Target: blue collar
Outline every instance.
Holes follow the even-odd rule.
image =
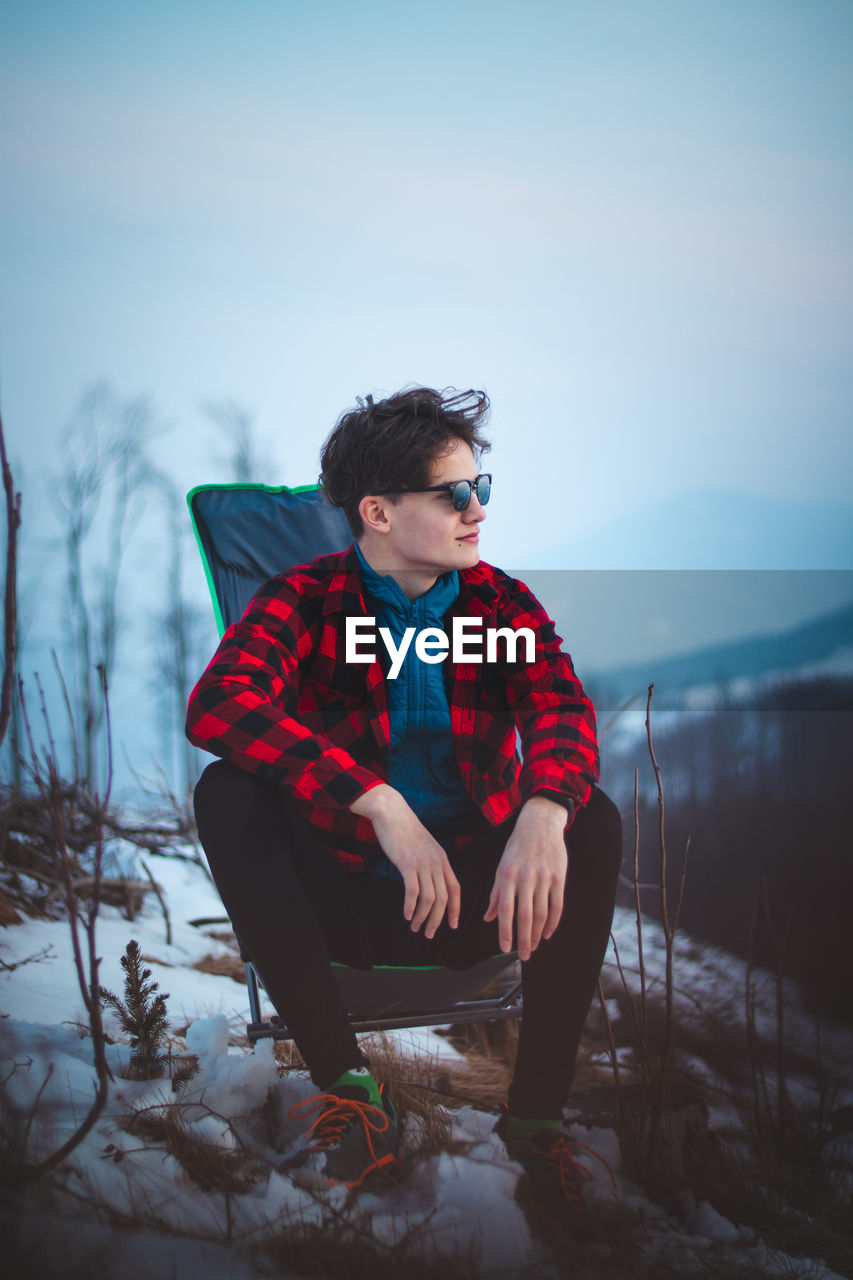
[[[373,599],[409,616],[415,602],[410,600],[391,574],[382,575],[372,568],[355,541],[355,547],[364,589]],[[440,575],[432,587],[417,599],[427,614],[440,619],[456,600],[460,592],[459,575],[455,569]]]

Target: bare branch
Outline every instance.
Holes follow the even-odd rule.
[[[59,680],[69,724],[73,756],[73,770],[75,781],[79,781],[80,777],[79,747],[74,717],[66,681],[55,649],[51,649],[51,653],[55,669]]]
[[[172,940],[172,934],[170,917],[165,899],[160,886],[156,881],[145,861],[142,859],[142,866],[150,882],[152,888],[160,904],[163,914],[166,927],[166,944],[171,946]]]
[[[11,714],[15,675],[17,602],[16,586],[17,576],[17,534],[21,521],[21,493],[15,493],[13,479],[6,452],[2,423],[0,418],[0,461],[7,513],[6,572],[4,602],[4,664],[0,702],[0,745],[4,740]]]
[[[221,433],[228,451],[224,457],[233,481],[241,483],[256,481],[269,470],[267,462],[257,447],[254,435],[254,419],[252,413],[233,399],[223,398],[218,401],[206,401],[202,406],[205,413]]]
[[[0,958],[0,968],[5,972],[10,973],[30,963],[38,963],[44,960],[56,958],[51,954],[53,951],[53,944],[49,944],[38,952],[28,956],[16,962],[9,963]]]
[[[98,976],[100,961],[96,954],[95,937],[103,846],[103,826],[98,832],[94,873],[93,895],[85,923],[86,963],[79,928],[81,916],[79,902],[74,886],[74,863],[65,838],[63,792],[55,755],[49,753],[43,766],[35,749],[25,703],[21,698],[22,711],[31,753],[33,775],[49,819],[60,860],[65,887],[69,926],[79,987],[88,1015],[92,1038],[96,1082],[94,1098],[84,1119],[67,1140],[48,1157],[22,1171],[23,1181],[33,1182],[59,1166],[93,1128],[102,1112],[108,1096],[109,1070],[106,1059],[106,1045],[99,995],[100,987]],[[107,710],[108,754],[111,762],[112,751],[109,739],[109,708],[105,674],[101,668],[102,689]],[[103,813],[109,801],[110,770],[105,798],[100,807]],[[48,722],[48,737],[52,740]]]
[[[635,768],[634,779],[634,827],[635,831],[634,854],[634,878],[633,882],[635,901],[636,928],[638,945],[638,958],[640,978],[640,997],[641,1017],[640,1034],[643,1044],[647,1044],[648,1020],[646,981],[643,940],[642,907],[640,899],[639,860],[639,771]]]

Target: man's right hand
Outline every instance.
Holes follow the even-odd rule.
[[[444,850],[422,824],[401,794],[385,782],[362,794],[350,807],[351,812],[369,819],[373,824],[379,843],[385,854],[402,875],[405,890],[404,915],[415,933],[425,924],[424,935],[431,939],[437,930],[446,910],[450,928],[457,928],[460,914],[461,890]]]

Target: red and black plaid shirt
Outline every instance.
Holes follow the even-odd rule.
[[[259,589],[240,621],[229,628],[190,697],[186,730],[192,743],[289,790],[324,846],[351,870],[361,870],[381,854],[371,822],[350,812],[349,805],[370,788],[386,780],[390,729],[383,664],[348,664],[345,660],[345,618],[368,615],[354,547],[279,574]],[[524,644],[518,644],[518,661],[508,662],[501,641],[496,662],[443,662],[457,762],[466,788],[487,824],[500,824],[536,792],[558,799],[570,812],[587,801],[599,772],[594,713],[547,614],[524,584],[482,561],[476,567],[459,571],[460,595],[445,616],[449,635],[453,616],[483,618],[483,628],[531,628],[536,636],[535,661],[526,664]],[[520,736],[523,763],[516,750],[516,728]]]

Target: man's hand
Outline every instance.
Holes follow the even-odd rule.
[[[521,961],[529,960],[542,938],[550,938],[559,923],[562,911],[567,865],[564,833],[568,817],[566,809],[548,798],[533,796],[524,804],[498,866],[488,908],[484,917],[485,921],[498,920],[500,949],[507,954],[512,948],[513,918],[516,918],[516,945]]]
[[[443,849],[422,824],[401,794],[384,782],[363,794],[349,807],[353,813],[370,819],[381,847],[388,858],[401,872],[405,889],[404,915],[416,933],[425,922],[424,935],[430,939],[435,935],[446,910],[450,927],[457,928],[460,914],[461,889]]]

